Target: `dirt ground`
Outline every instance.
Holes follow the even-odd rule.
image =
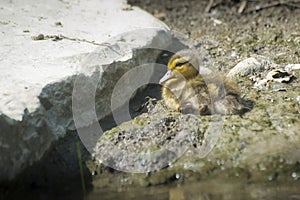
[[[138,6],[152,14],[167,24],[173,30],[186,34],[190,38],[194,40],[194,46],[200,48],[207,50],[215,66],[220,70],[227,71],[237,63],[253,54],[259,54],[275,60],[277,64],[283,65],[300,62],[299,53],[300,55],[300,1],[296,0],[276,1],[261,1],[253,0],[249,1],[243,6],[242,1],[234,0],[215,0],[210,8],[209,12],[205,12],[209,1],[185,0],[129,0],[128,3],[134,6]]]

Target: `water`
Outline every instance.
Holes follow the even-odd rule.
[[[124,199],[161,200],[212,200],[245,200],[270,199],[275,200],[288,199],[295,200],[300,199],[300,181],[282,182],[250,183],[243,183],[237,180],[232,181],[216,180],[212,180],[210,181],[201,181],[193,183],[187,183],[179,185],[164,185],[141,188],[142,187],[134,188],[130,187],[120,188],[96,188],[87,195],[86,199],[91,200],[118,199]]]

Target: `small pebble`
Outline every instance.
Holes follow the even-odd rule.
[[[155,17],[160,20],[162,20],[162,21],[166,19],[166,13],[156,13],[158,14],[154,14],[154,18]]]
[[[223,22],[221,20],[214,18],[212,18],[212,19],[214,26],[219,25],[221,25]]]
[[[297,180],[299,176],[298,176],[296,172],[294,172],[290,175],[296,180]]]
[[[300,96],[297,96],[296,99],[300,106]]]
[[[124,8],[121,9],[124,11],[132,11],[133,10],[132,6],[128,6]]]
[[[42,34],[37,35],[39,36],[33,36],[32,39],[35,40],[44,40],[45,38],[46,37]]]
[[[55,25],[58,26],[62,27],[63,26],[61,22],[55,22]]]

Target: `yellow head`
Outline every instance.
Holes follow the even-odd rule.
[[[199,73],[197,69],[196,68],[198,64],[197,61],[197,57],[189,52],[183,51],[172,56],[168,63],[168,70],[167,72],[160,81],[161,85],[162,84],[166,81],[173,78],[183,78],[188,80],[189,79],[196,77]]]

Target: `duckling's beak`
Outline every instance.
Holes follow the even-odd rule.
[[[163,84],[164,83],[168,80],[174,77],[174,75],[173,75],[171,70],[168,70],[164,76],[160,79],[159,84]]]

